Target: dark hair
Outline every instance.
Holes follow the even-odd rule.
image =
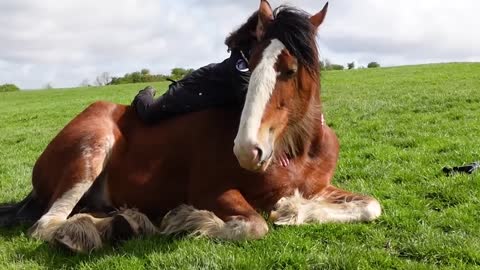
[[[311,72],[317,72],[319,62],[316,38],[316,29],[310,21],[310,15],[302,10],[287,6],[280,6],[274,10],[274,19],[267,29],[264,38],[268,40],[273,39],[277,39],[281,41],[292,55],[294,55],[300,63],[306,67]]]
[[[242,25],[236,30],[230,33],[230,34],[225,40],[225,45],[228,45],[229,50],[234,49],[250,49],[252,42],[256,40],[255,36],[255,32],[258,20],[258,11],[256,11],[248,18],[247,22]]]

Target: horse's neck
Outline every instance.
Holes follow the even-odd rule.
[[[307,111],[301,120],[289,127],[283,139],[283,151],[285,152],[293,158],[305,155],[309,152],[311,147],[319,143],[319,134],[321,134],[323,129],[322,122],[322,113],[319,99],[313,98],[307,106]]]
[[[318,135],[323,133],[322,116],[321,105],[319,100],[312,100],[311,104],[309,104],[308,110],[303,120],[301,121],[305,121],[304,125],[306,126],[306,131],[301,141],[301,145],[300,149],[302,150],[298,155],[304,155],[310,152],[312,147],[321,143],[319,140],[322,138]]]

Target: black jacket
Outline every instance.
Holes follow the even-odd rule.
[[[178,114],[202,110],[213,107],[228,106],[242,106],[244,102],[251,73],[248,68],[246,55],[241,50],[232,50],[230,57],[220,63],[210,64],[194,71],[182,79],[170,85],[166,93],[155,100],[149,93],[142,91],[136,96],[133,104],[140,118],[146,122],[151,123]]]

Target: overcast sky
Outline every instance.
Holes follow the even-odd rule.
[[[227,55],[223,41],[227,34],[243,22],[258,6],[258,0],[185,0],[179,1],[161,0],[0,0],[0,83],[14,83],[24,89],[39,88],[50,82],[55,87],[66,87],[77,86],[85,79],[92,81],[99,74],[106,71],[115,76],[149,67],[153,73],[168,73],[172,67],[198,68],[209,63],[222,61]],[[439,62],[464,61],[480,61],[480,0],[404,0],[400,1],[378,0],[330,0],[329,12],[318,37],[321,56],[339,64],[355,61],[362,65],[375,60],[384,66]],[[310,13],[318,12],[327,0],[270,0],[273,7],[287,3],[301,8]]]

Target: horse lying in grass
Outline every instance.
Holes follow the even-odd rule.
[[[106,102],[96,102],[78,115],[52,140],[35,164],[32,178],[33,190],[22,202],[0,208],[0,220],[4,225],[22,222],[34,223],[30,231],[33,237],[52,243],[59,244],[77,252],[87,252],[101,247],[103,242],[143,234],[190,232],[194,234],[225,239],[259,239],[268,232],[267,223],[259,212],[267,212],[274,223],[280,225],[297,225],[311,223],[372,221],[381,215],[381,205],[373,198],[340,190],[330,184],[337,161],[339,145],[335,134],[322,120],[318,52],[315,38],[317,30],[325,18],[327,5],[318,13],[312,16],[292,7],[281,7],[273,11],[268,2],[263,0],[258,11],[258,26],[255,34],[258,41],[249,60],[252,73],[244,109],[212,109],[181,116],[152,126],[145,126],[137,120],[135,113],[130,107]],[[280,166],[276,160],[285,153],[291,161],[287,166]],[[161,219],[161,224],[157,228],[150,220]],[[111,209],[125,207],[131,207],[108,214]]]

